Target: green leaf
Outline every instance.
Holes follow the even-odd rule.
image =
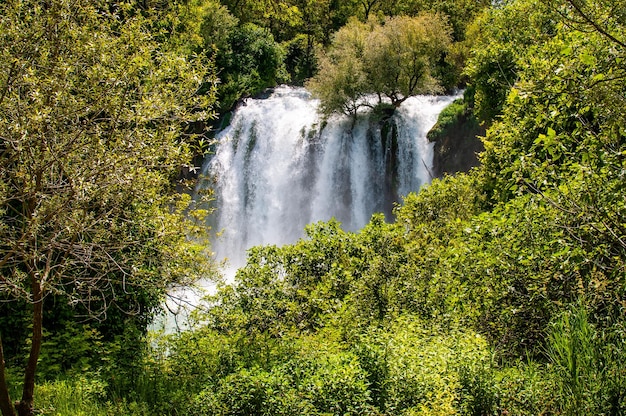
[[[594,81],[601,81],[605,79],[605,75],[601,73],[594,75],[592,79]]]
[[[580,57],[581,62],[586,65],[590,66],[594,66],[596,64],[596,60],[595,56],[592,55],[585,52]]]

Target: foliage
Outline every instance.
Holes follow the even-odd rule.
[[[615,362],[613,352],[606,350],[606,339],[599,334],[593,324],[589,321],[589,317],[583,306],[579,305],[576,309],[567,310],[553,323],[550,329],[547,351],[548,358],[558,371],[556,381],[559,404],[565,414],[571,415],[586,414],[617,414],[623,411],[626,404],[623,393],[623,372],[620,360]]]
[[[623,343],[619,338],[612,338],[620,331],[602,334],[596,328],[581,304],[570,306],[556,317],[547,329],[548,339],[546,350],[550,361],[543,364],[530,359],[513,363],[506,368],[491,370],[491,384],[497,393],[496,408],[502,409],[511,414],[529,415],[538,414],[557,414],[570,415],[593,414],[621,414],[624,410],[624,391],[623,351],[616,353],[617,348],[621,350]]]
[[[162,5],[166,15],[136,5],[120,10],[121,25],[109,13],[79,2],[77,12],[53,1],[55,14],[38,7],[3,14],[0,104],[2,110],[0,208],[2,302],[29,291],[28,275],[48,291],[43,327],[46,331],[39,370],[48,379],[60,370],[66,378],[40,381],[37,406],[46,414],[368,414],[520,414],[623,414],[626,406],[625,326],[626,214],[624,196],[625,115],[623,1],[611,2],[513,0],[483,10],[466,33],[464,16],[475,16],[484,3],[346,1],[272,1],[254,2],[190,2]],[[213,56],[219,62],[223,106],[284,79],[284,62],[293,79],[306,79],[313,65],[312,52],[338,28],[328,51],[319,58],[320,75],[312,81],[326,112],[356,113],[370,97],[398,104],[407,95],[430,88],[433,79],[449,72],[453,52],[462,64],[465,46],[471,45],[465,102],[457,102],[443,112],[432,136],[460,117],[476,117],[489,126],[481,166],[468,173],[436,180],[396,208],[394,224],[377,213],[359,233],[344,232],[337,220],[310,225],[305,238],[290,246],[252,247],[234,285],[220,287],[188,332],[147,339],[143,329],[168,282],[176,282],[189,271],[203,273],[204,262],[192,267],[207,248],[184,237],[196,225],[177,216],[190,206],[187,196],[171,197],[171,183],[190,148],[179,127],[206,116],[201,110],[213,97],[193,94],[214,82],[204,66]],[[88,312],[77,295],[89,284],[105,294],[89,304],[91,310],[103,310],[115,296],[115,305],[127,310],[137,308],[138,318],[129,326],[121,314],[109,313],[109,324],[75,323],[76,314]],[[2,334],[16,363],[27,346],[14,344],[25,324],[25,303],[3,304]],[[14,395],[16,372],[0,372]],[[421,77],[413,91],[407,81],[412,75]],[[370,16],[369,20],[347,20],[349,15]],[[53,301],[74,306],[48,308]],[[85,259],[101,259],[85,269]]]
[[[212,74],[207,67],[158,44],[146,30],[147,23],[141,16],[129,17],[120,26],[120,16],[95,7],[92,2],[55,1],[44,7],[37,3],[4,3],[0,22],[2,79],[0,100],[1,178],[0,287],[4,299],[32,304],[32,334],[20,414],[32,414],[32,388],[42,340],[43,313],[52,297],[74,306],[76,313],[104,318],[110,305],[149,318],[171,284],[190,281],[194,276],[210,274],[210,266],[205,259],[206,245],[186,238],[195,234],[201,239],[203,230],[182,214],[190,205],[189,197],[172,193],[173,180],[190,158],[190,148],[183,133],[186,123],[208,118],[212,95],[196,95],[198,88]]]
[[[490,174],[492,169],[498,169],[507,163],[514,164],[498,175],[508,185],[495,185],[500,198],[506,198],[515,184],[528,186],[540,190],[552,188],[563,173],[575,176],[577,171],[589,169],[590,173],[595,172],[603,165],[612,170],[617,169],[619,163],[612,160],[611,155],[620,148],[623,133],[618,126],[622,125],[624,116],[621,110],[622,69],[614,64],[622,59],[619,51],[612,51],[601,37],[571,33],[563,27],[558,37],[531,52],[524,62],[525,75],[509,96],[506,118],[488,134],[486,144],[488,150],[483,159]],[[527,167],[519,156],[523,154],[535,154]],[[540,52],[554,59],[540,60],[532,57]],[[500,157],[501,165],[497,167],[491,162],[499,158],[497,154],[508,157],[506,161]],[[514,125],[516,130],[501,131]],[[492,137],[498,137],[498,146],[493,142]],[[508,172],[517,172],[514,179]],[[612,74],[608,80],[606,74]],[[603,175],[608,179],[612,175]]]
[[[100,367],[103,363],[98,361],[103,358],[104,350],[101,335],[87,324],[78,325],[65,321],[65,327],[51,334],[44,330],[44,339],[41,354],[41,363],[39,367],[39,376],[45,378],[53,378],[59,374],[76,372],[83,373]]]
[[[307,233],[311,236],[311,240],[301,240],[295,246],[277,247],[259,247],[249,250],[247,267],[240,269],[236,277],[238,286],[224,290],[223,295],[228,301],[219,301],[209,314],[210,323],[216,328],[222,330],[241,330],[245,336],[245,342],[253,343],[259,336],[263,337],[265,332],[272,337],[280,337],[294,329],[305,331],[314,331],[325,326],[325,320],[332,317],[334,311],[339,311],[342,307],[342,300],[347,294],[347,289],[351,281],[350,272],[350,254],[357,250],[353,245],[348,234],[341,230],[337,221],[314,224],[307,228]]]
[[[346,345],[334,329],[328,328],[311,335],[291,333],[283,342],[288,342],[290,347],[279,352],[275,360],[249,362],[245,350],[258,347],[231,343],[233,338],[205,329],[175,337],[174,343],[166,342],[171,354],[164,356],[161,375],[154,384],[183,382],[185,387],[174,388],[183,396],[172,396],[172,391],[163,391],[165,397],[156,395],[156,408],[165,409],[169,400],[176,400],[178,409],[189,408],[190,414],[204,415],[269,414],[449,414],[459,410],[458,401],[463,393],[471,389],[478,374],[490,365],[484,339],[474,333],[438,328],[428,328],[412,316],[404,316],[383,329],[369,331]],[[226,361],[217,356],[227,352],[232,353]],[[193,374],[180,373],[180,368],[193,369]],[[194,399],[190,403],[185,399],[194,394]]]
[[[135,240],[130,242],[126,252],[116,246],[116,259],[97,253],[120,236],[128,235],[138,239],[156,232],[173,239],[174,233],[163,234],[164,221],[177,218],[159,213],[160,197],[159,193],[168,187],[171,172],[186,162],[187,146],[178,139],[175,127],[186,120],[203,117],[206,113],[189,114],[190,110],[204,103],[205,98],[192,96],[202,77],[202,70],[183,58],[159,53],[156,45],[141,30],[141,21],[128,22],[120,35],[111,33],[94,9],[84,6],[82,18],[102,29],[101,38],[82,29],[87,23],[65,13],[64,4],[55,4],[57,16],[33,7],[33,16],[22,16],[23,22],[12,21],[18,11],[7,9],[2,23],[15,25],[14,30],[3,30],[4,36],[5,69],[10,76],[4,83],[3,112],[3,184],[11,192],[3,195],[2,206],[5,214],[2,229],[4,241],[39,241],[34,255],[28,254],[29,245],[14,246],[7,243],[3,248],[3,266],[6,272],[2,288],[17,296],[26,295],[18,279],[31,269],[42,267],[49,275],[42,278],[46,291],[73,293],[64,289],[61,275],[68,270],[68,277],[80,271],[82,265],[90,264],[86,278],[97,279],[99,270],[111,271],[114,259],[119,266],[141,252]],[[46,31],[47,19],[56,19],[66,33]],[[38,48],[28,49],[32,36],[25,29],[42,34]],[[62,35],[75,49],[59,50],[57,45]],[[142,225],[122,221],[134,214],[146,222]],[[138,272],[147,275],[156,271],[137,263]],[[135,195],[121,192],[130,183]],[[179,208],[186,207],[189,202],[179,196]],[[177,79],[178,83],[162,84],[162,79]],[[86,246],[63,243],[77,239]],[[18,36],[17,23],[25,28]],[[179,101],[185,92],[190,101]],[[119,68],[121,60],[127,61],[129,65]],[[77,73],[76,69],[84,65],[84,71]],[[158,64],[158,69],[147,71]]]
[[[194,399],[192,414],[200,416],[209,415],[279,415],[302,414],[302,403],[290,390],[290,381],[282,374],[268,373],[260,370],[254,371],[244,369],[222,379],[220,384],[216,389],[212,386],[199,393]]]
[[[196,58],[210,58],[215,51],[224,48],[228,34],[238,22],[217,0],[191,0],[189,1],[174,1],[165,3],[149,5],[142,7],[140,13],[145,16],[149,25],[151,34],[162,44],[167,47],[173,49],[186,56],[196,56]],[[128,8],[133,8],[131,3]]]
[[[435,13],[451,23],[454,39],[461,42],[465,37],[466,24],[481,9],[487,5],[480,2],[384,2],[376,0],[364,2],[339,2],[327,0],[273,0],[257,1],[239,0],[235,1],[193,0],[156,4],[163,11],[153,19],[152,29],[172,47],[184,53],[216,58],[221,80],[219,97],[221,111],[228,111],[237,100],[248,95],[254,95],[266,88],[285,81],[300,83],[315,75],[318,69],[316,54],[321,45],[328,45],[336,31],[342,27],[352,18],[359,18],[365,21],[382,13],[400,19],[407,19],[427,13]],[[440,59],[435,70],[437,78],[443,81],[446,89],[453,88],[458,83],[465,47],[458,43],[445,60]],[[261,37],[273,52],[266,51],[259,55],[257,45]],[[286,50],[277,54],[280,62],[272,62],[265,57],[277,52],[279,44]],[[141,13],[150,14],[149,7],[143,6]],[[289,79],[283,67],[283,62],[289,73]],[[428,27],[428,22],[422,21],[424,28]],[[244,63],[240,66],[236,63],[240,61]]]
[[[485,341],[477,334],[460,332],[455,330],[449,331],[434,327],[429,328],[413,316],[406,315],[397,319],[384,331],[378,330],[365,335],[360,341],[363,345],[378,344],[376,360],[384,362],[384,377],[377,381],[379,388],[378,394],[385,397],[379,400],[381,410],[385,414],[427,414],[434,415],[457,414],[460,410],[458,406],[463,381],[461,375],[473,373],[481,366],[488,363],[488,356]],[[373,358],[370,354],[369,361]]]
[[[36,391],[37,399],[36,404],[41,415],[60,416],[111,416],[119,414],[145,416],[151,414],[144,405],[134,402],[121,401],[114,403],[104,401],[106,394],[106,385],[93,376],[79,376],[74,379],[62,380],[51,382],[45,382],[38,386]]]
[[[354,19],[336,33],[333,38],[333,46],[327,53],[323,53],[318,57],[319,69],[317,76],[311,79],[307,86],[321,100],[320,107],[322,113],[329,114],[336,112],[341,112],[347,114],[355,114],[362,102],[367,91],[367,82],[363,59],[367,43],[368,29],[367,25]]]
[[[369,79],[371,92],[388,97],[395,106],[399,105],[403,100],[412,95],[436,92],[438,87],[438,81],[433,78],[434,69],[451,44],[450,30],[444,17],[436,14],[425,13],[413,18],[400,16],[386,19],[384,25],[375,27],[368,39],[365,54],[366,73]]]
[[[456,124],[467,112],[467,108],[463,99],[458,99],[442,110],[438,117],[437,123],[433,127],[428,133],[427,136],[430,141],[435,141],[442,136],[445,131]]]
[[[498,115],[502,113],[507,94],[517,79],[519,70],[518,62],[530,46],[544,42],[554,34],[554,21],[549,8],[543,1],[525,0],[484,9],[467,29],[468,42],[472,47],[465,71],[470,79],[474,94],[475,113],[480,121],[489,123]]]
[[[509,96],[504,117],[488,131],[483,158],[486,191],[494,202],[510,200],[524,194],[535,195],[554,211],[553,232],[562,236],[557,239],[560,255],[565,254],[564,264],[579,283],[569,283],[567,292],[583,294],[588,306],[608,323],[621,314],[621,304],[624,295],[623,260],[623,223],[617,218],[623,218],[622,188],[623,162],[620,156],[624,150],[624,133],[621,128],[624,122],[623,101],[623,67],[619,64],[625,51],[601,33],[581,34],[564,25],[557,25],[555,35],[543,44],[532,47],[520,62],[523,73]]]
[[[285,52],[285,67],[290,76],[291,82],[296,84],[300,84],[313,76],[317,69],[317,63],[316,52],[319,48],[319,45],[313,44],[311,37],[300,34],[284,44]]]
[[[385,96],[395,106],[399,106],[408,96],[437,91],[438,83],[433,77],[435,67],[450,45],[450,33],[443,17],[432,14],[423,14],[417,17],[396,17],[388,18],[383,22],[379,22],[372,18],[365,24],[353,19],[335,34],[330,50],[319,58],[320,62],[319,72],[307,85],[321,100],[321,111],[326,114],[338,112],[354,116],[360,107],[370,105],[366,97],[371,94],[377,95],[379,104]]]
[[[228,38],[236,27],[238,23],[237,19],[229,13],[227,9],[218,2],[209,1],[201,3],[201,17],[194,20],[200,22],[199,32],[202,36],[204,49],[208,51],[218,53],[221,51],[227,51],[229,47]],[[188,33],[189,31],[183,32]]]
[[[229,33],[227,47],[216,54],[216,63],[221,70],[220,76],[222,84],[219,89],[221,105],[224,110],[230,108],[237,99],[243,96],[253,95],[257,94],[266,88],[271,87],[286,78],[286,72],[284,68],[284,52],[281,46],[275,42],[270,32],[263,28],[251,23],[236,27]]]

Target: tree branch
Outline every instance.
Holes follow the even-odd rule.
[[[599,33],[603,35],[613,42],[619,44],[622,48],[626,48],[626,44],[618,39],[614,36],[609,33],[590,17],[584,13],[581,7],[573,0],[567,0],[567,1],[585,21],[589,24]]]

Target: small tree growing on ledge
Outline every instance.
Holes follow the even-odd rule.
[[[184,123],[207,118],[214,97],[195,94],[209,72],[205,66],[159,44],[149,35],[143,17],[122,18],[109,12],[113,9],[134,14],[124,7],[84,0],[54,0],[43,2],[26,0],[1,2],[0,16],[0,299],[31,304],[32,332],[21,400],[13,407],[5,377],[4,358],[0,344],[0,410],[3,416],[34,415],[33,397],[36,371],[43,336],[42,319],[49,295],[65,299],[89,314],[102,316],[121,296],[128,307],[130,297],[140,309],[144,298],[162,299],[170,284],[211,272],[205,245],[190,241],[189,234],[202,231],[182,212],[188,208],[188,198],[175,194],[171,186],[181,166],[190,159],[189,146],[180,138]]]
[[[387,98],[393,107],[397,107],[410,96],[439,92],[441,87],[433,75],[438,62],[442,60],[451,44],[451,30],[444,17],[437,14],[424,13],[416,17],[399,16],[385,19],[382,23],[371,17],[366,24],[354,19],[337,32],[328,51],[320,57],[320,71],[306,86],[321,100],[321,110],[324,114],[341,113],[354,116],[361,107],[381,104]],[[378,98],[373,105],[368,98],[372,95]]]

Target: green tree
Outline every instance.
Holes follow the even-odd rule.
[[[217,2],[210,1],[208,2],[201,2],[201,14],[199,31],[202,36],[204,43],[204,49],[210,52],[214,52],[227,51],[229,46],[228,41],[230,35],[237,25],[238,21],[236,17],[229,13],[227,8],[221,5]]]
[[[287,77],[284,65],[284,50],[274,39],[269,30],[252,23],[248,23],[234,28],[229,34],[226,46],[216,54],[216,64],[220,71],[219,95],[221,108],[225,110],[230,109],[237,99],[246,96],[257,94],[267,88],[274,86]]]
[[[393,1],[385,2],[382,9],[385,14],[397,16],[400,15],[415,16],[425,12],[437,13],[445,15],[452,28],[453,39],[456,41],[464,41],[467,27],[473,20],[476,15],[490,6],[492,2],[487,0],[405,0],[403,1]]]
[[[291,76],[291,82],[301,83],[313,76],[317,69],[316,53],[321,44],[328,44],[331,36],[335,29],[334,21],[337,17],[338,12],[333,5],[331,0],[295,0],[294,5],[299,9],[301,18],[294,29],[297,33],[284,43],[286,51],[285,63]]]
[[[467,28],[467,41],[470,45],[471,49],[465,71],[469,77],[474,95],[475,113],[481,122],[490,123],[496,116],[501,114],[508,93],[518,79],[519,61],[530,46],[542,43],[554,34],[554,19],[545,3],[533,0],[519,0],[513,2],[484,9]]]
[[[439,92],[439,81],[433,77],[438,61],[451,45],[450,30],[442,16],[431,14],[422,14],[416,17],[393,17],[385,20],[384,25],[376,26],[368,38],[368,45],[365,51],[365,68],[369,81],[370,92],[385,96],[391,100],[392,105],[396,107],[409,97],[419,94]]]
[[[155,35],[167,41],[170,45],[178,48],[187,54],[206,54],[211,57],[216,51],[226,49],[227,39],[230,33],[239,21],[223,6],[216,0],[189,0],[187,1],[173,1],[163,5],[164,10],[150,11],[153,18],[151,27]]]
[[[329,51],[320,58],[320,68],[318,73],[308,84],[309,88],[320,98],[322,111],[327,114],[338,112],[355,115],[359,108],[372,105],[366,97],[374,93],[378,98],[378,104],[382,103],[384,98],[388,99],[395,108],[410,96],[439,91],[439,83],[434,77],[435,69],[450,45],[451,41],[449,28],[441,16],[432,14],[423,14],[417,17],[393,17],[381,22],[372,17],[366,24],[354,19],[336,33]]]
[[[355,116],[359,108],[363,105],[365,96],[368,92],[367,77],[364,67],[364,55],[370,29],[367,24],[361,22],[356,19],[351,19],[347,24],[334,34],[332,47],[326,53],[322,53],[318,59],[319,63],[319,72],[306,85],[320,100],[320,106],[322,113],[329,114],[337,112]]]
[[[172,185],[182,167],[190,158],[190,147],[184,139],[183,128],[189,122],[208,118],[213,95],[197,95],[198,88],[211,74],[204,66],[159,45],[147,30],[148,22],[140,16],[122,18],[109,10],[125,11],[125,6],[98,8],[94,2],[57,0],[45,3],[7,1],[1,4],[0,33],[0,292],[3,299],[27,302],[32,308],[30,351],[24,377],[22,398],[15,408],[20,416],[34,414],[33,401],[34,386],[43,333],[42,318],[52,295],[87,313],[104,318],[109,306],[129,307],[128,313],[150,314],[151,310],[142,310],[142,298],[162,298],[172,284],[212,273],[203,241],[188,237],[202,237],[201,227],[195,227],[194,218],[202,217],[202,211],[186,217],[182,214],[189,206],[189,197],[173,193]],[[4,377],[4,355],[0,355],[0,408],[5,416],[15,415]],[[118,304],[117,297],[127,300]]]
[[[549,3],[550,8],[542,10],[534,3],[518,1],[497,12],[500,17],[525,13],[533,23],[527,33],[499,29],[501,38],[511,40],[509,46],[520,45],[515,51],[515,81],[503,91],[502,114],[487,132],[481,170],[488,199],[494,208],[488,227],[477,222],[478,229],[491,229],[490,234],[479,237],[485,247],[480,252],[487,253],[494,242],[497,253],[474,262],[476,269],[466,268],[464,274],[484,281],[507,282],[508,292],[490,306],[485,305],[492,334],[501,339],[505,348],[514,351],[515,340],[525,340],[522,348],[534,348],[544,336],[545,326],[566,303],[572,303],[581,298],[597,320],[607,327],[621,324],[624,283],[624,193],[623,168],[625,111],[624,92],[624,49],[618,40],[624,25],[610,19],[611,24],[598,31],[567,1]],[[594,6],[593,16],[607,15],[614,6],[600,2]],[[488,70],[479,75],[478,85],[491,77]],[[498,279],[485,279],[486,272],[499,274]],[[500,235],[500,228],[508,231]]]
[[[298,27],[302,22],[303,17],[302,10],[296,5],[297,1],[281,0],[224,0],[222,2],[234,16],[238,18],[242,24],[247,24],[251,23],[260,26],[269,30],[278,41],[288,40],[295,35],[294,28]]]

